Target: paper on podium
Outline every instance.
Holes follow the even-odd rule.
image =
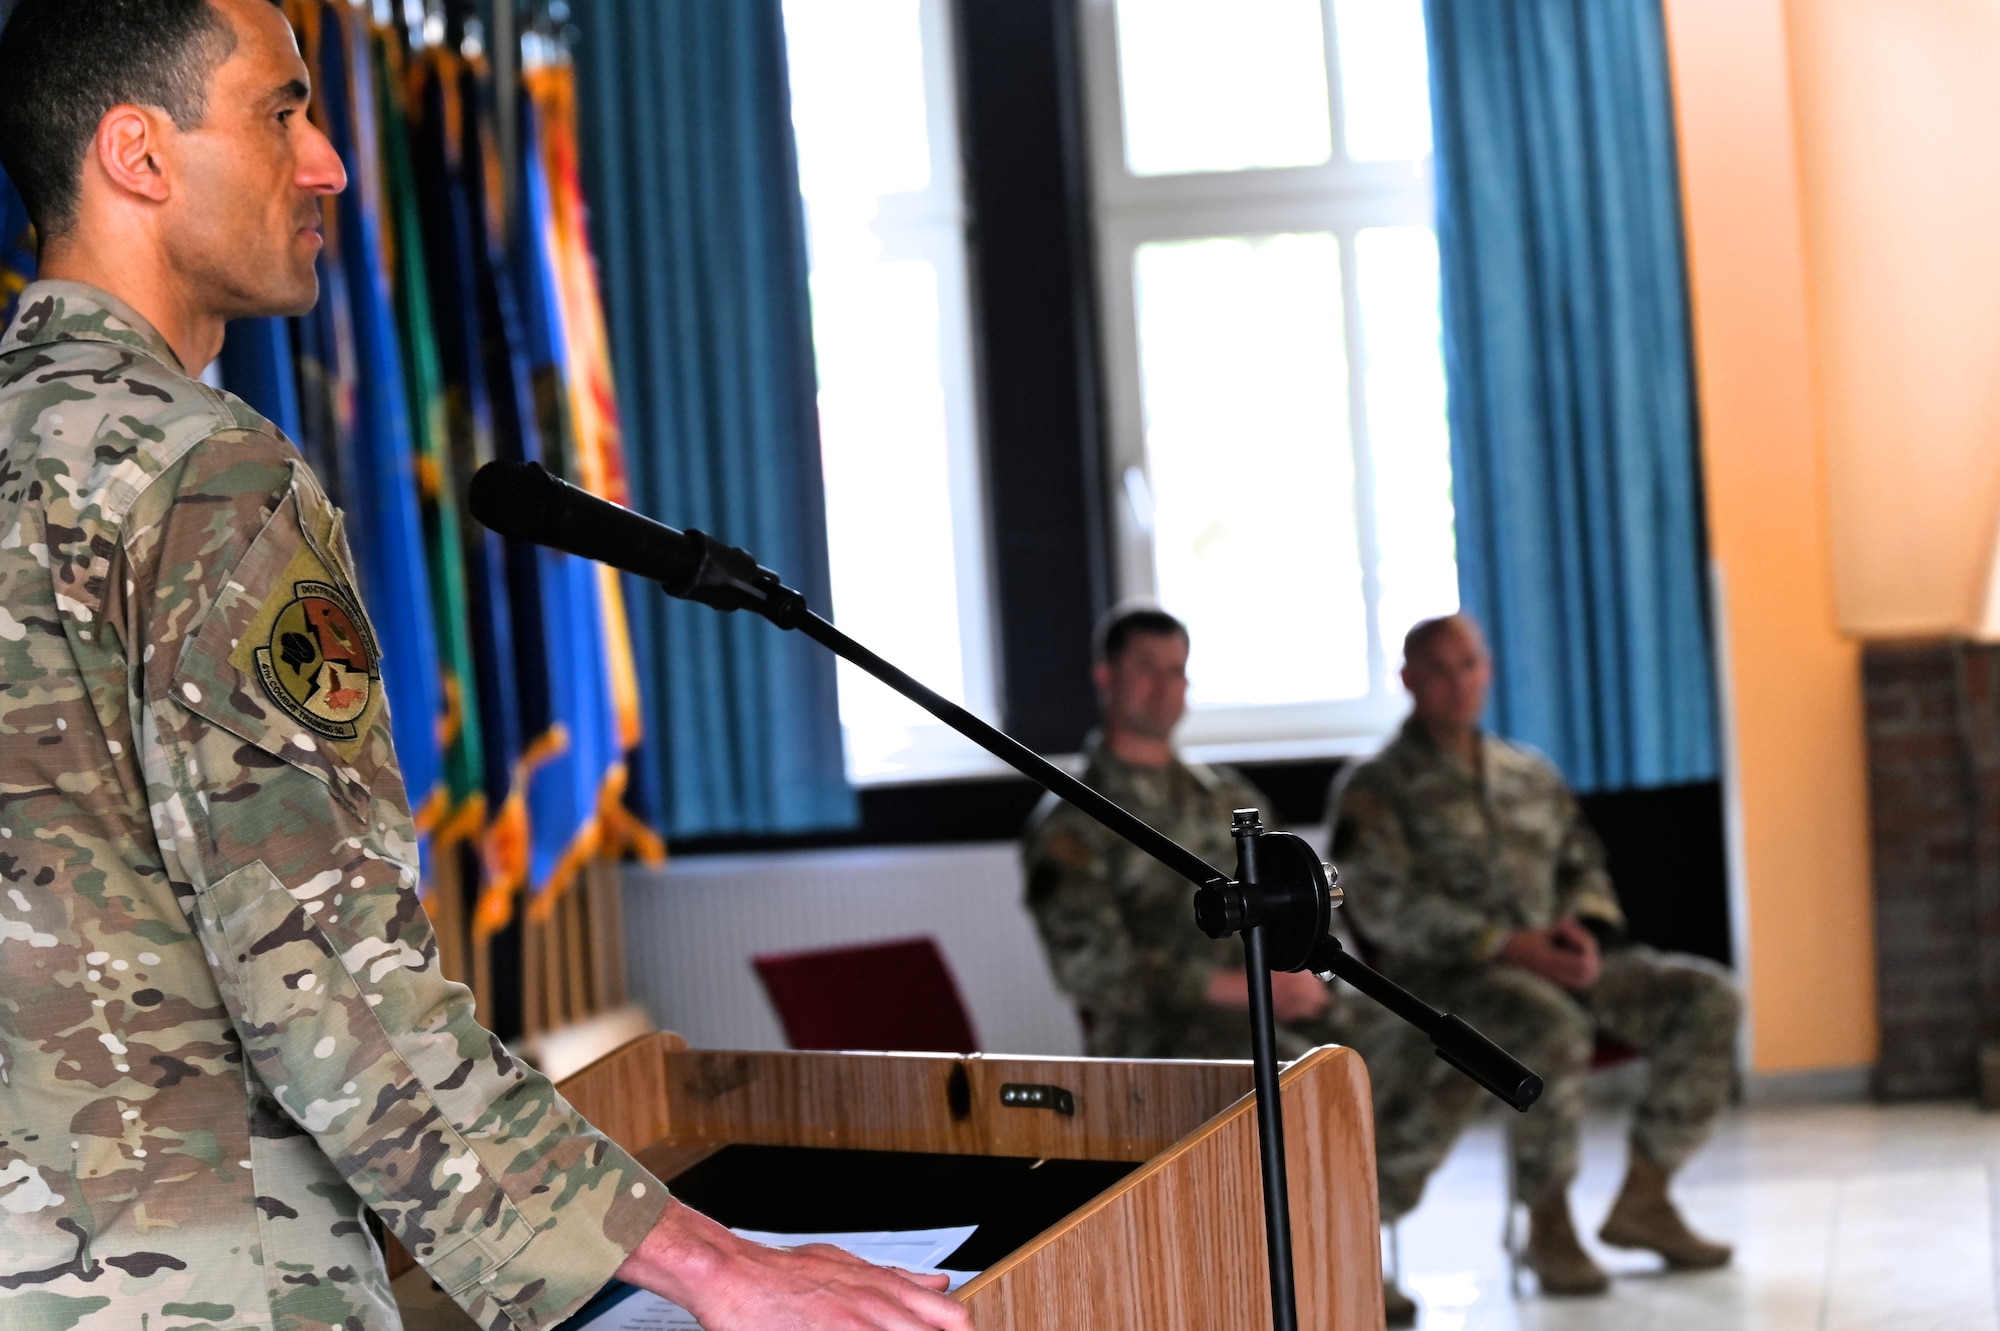
[[[866,1261],[920,1273],[939,1273],[937,1263],[962,1246],[974,1233],[976,1225],[923,1230],[804,1234],[786,1234],[738,1229],[733,1231],[745,1239],[775,1247],[792,1248],[819,1243],[837,1247]],[[564,1331],[699,1331],[699,1323],[684,1309],[649,1291],[632,1288],[609,1307],[586,1320],[568,1323]],[[956,1289],[977,1273],[941,1272],[951,1277],[951,1289]]]

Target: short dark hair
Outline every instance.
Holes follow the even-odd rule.
[[[1093,634],[1093,660],[1104,663],[1115,663],[1123,654],[1132,637],[1138,634],[1176,635],[1189,641],[1189,632],[1183,621],[1154,605],[1139,604],[1115,607],[1100,619]]]
[[[157,107],[185,131],[200,125],[206,114],[209,76],[235,50],[236,34],[228,19],[207,0],[18,0],[0,35],[0,164],[20,193],[43,244],[74,227],[83,162],[103,116],[115,106],[129,104]]]

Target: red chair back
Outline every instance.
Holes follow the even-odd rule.
[[[981,1049],[957,985],[934,938],[921,937],[856,946],[753,957],[753,964],[794,1049],[974,1053]]]
[[[1639,1058],[1641,1054],[1639,1050],[1608,1035],[1600,1033],[1596,1036],[1590,1065],[1593,1072],[1619,1066]]]

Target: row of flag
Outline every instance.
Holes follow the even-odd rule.
[[[32,229],[26,210],[18,195],[7,182],[4,172],[0,170],[0,328],[10,321],[18,298],[35,271],[35,250]]]
[[[472,472],[493,458],[538,462],[591,492],[624,503],[625,473],[604,317],[587,235],[578,166],[575,73],[560,43],[530,31],[524,43],[514,162],[502,162],[493,74],[473,32],[455,32],[419,6],[410,17],[344,0],[285,0],[315,84],[311,114],[346,162],[350,188],[327,204],[319,306],[300,318],[233,324],[220,366],[224,384],[286,430],[345,513],[364,598],[376,622],[396,746],[425,850],[427,900],[435,911],[439,866],[476,863],[470,936],[477,945],[510,924],[523,890],[542,919],[595,855],[659,856],[664,848],[626,809],[627,757],[641,740],[640,703],[620,583],[613,571],[545,549],[504,541],[461,514],[458,500]],[[33,252],[18,201],[0,178],[0,308],[32,275]]]

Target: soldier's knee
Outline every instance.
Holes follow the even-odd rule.
[[[1538,1020],[1518,1026],[1505,1037],[1495,1036],[1496,1040],[1548,1082],[1580,1075],[1588,1069],[1594,1045],[1594,1029],[1588,1020],[1558,1010],[1538,1015]]]
[[[1727,977],[1705,971],[1692,972],[1694,982],[1688,1002],[1691,1022],[1706,1031],[1714,1033],[1718,1039],[1732,1039],[1742,1020],[1743,1002],[1737,986]]]
[[[1730,979],[1720,976],[1709,976],[1705,989],[1706,996],[1705,1000],[1718,1014],[1733,1022],[1741,1019],[1743,1009],[1743,1001],[1737,985]]]
[[[1567,992],[1537,976],[1511,969],[1496,972],[1488,999],[1489,1011],[1467,1017],[1484,1033],[1526,1060],[1547,1066],[1538,1068],[1546,1078],[1587,1066],[1594,1041],[1594,1021],[1586,1009]],[[1491,1029],[1481,1022],[1482,1017],[1491,1022]]]
[[[1574,1066],[1587,1066],[1595,1042],[1595,1023],[1589,1012],[1565,992],[1548,984],[1546,1000],[1538,1003],[1525,1015],[1531,1042],[1544,1051],[1544,1058],[1557,1064],[1559,1069]]]
[[[1489,977],[1484,991],[1476,1001],[1477,1006],[1486,1010],[1499,1023],[1531,1026],[1540,1029],[1551,1029],[1589,1020],[1575,997],[1550,981],[1525,971],[1509,967],[1497,967]]]
[[[1732,976],[1723,968],[1703,958],[1677,957],[1663,968],[1656,989],[1660,999],[1672,1004],[1689,1023],[1704,1026],[1732,1026],[1741,1019],[1742,999]]]
[[[1572,1004],[1568,1009],[1552,1012],[1543,1040],[1552,1071],[1584,1069],[1589,1066],[1595,1044],[1595,1024],[1586,1012]]]

